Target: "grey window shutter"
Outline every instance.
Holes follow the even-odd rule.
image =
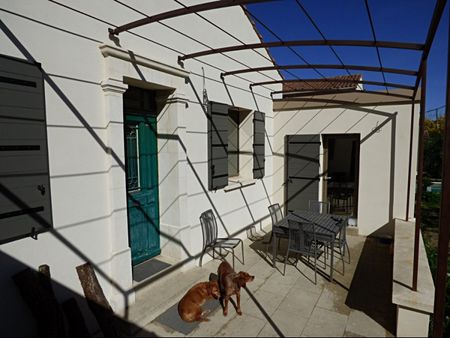
[[[261,112],[255,111],[254,113],[253,126],[254,124],[253,145],[253,178],[258,179],[264,177],[265,171],[264,165],[265,159],[265,114]]]
[[[52,219],[48,162],[47,140],[43,76],[39,64],[31,63],[27,61],[0,55],[0,202],[0,244],[8,242],[21,238],[36,235],[52,227]]]
[[[309,201],[313,200],[317,201],[319,197],[320,167],[319,161],[320,153],[321,135],[304,135],[286,135],[286,152],[285,156],[286,162],[287,185],[286,190],[286,211],[299,210],[307,210],[309,207]]]
[[[209,190],[215,190],[227,186],[228,182],[228,111],[229,107],[228,105],[214,102],[210,102],[208,112],[208,150],[209,184]]]

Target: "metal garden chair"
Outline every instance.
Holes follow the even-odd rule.
[[[338,249],[342,260],[345,255],[345,248],[346,246],[349,258],[348,264],[350,262],[350,253],[348,245],[346,239],[346,226],[344,225],[338,237],[335,241],[334,246],[335,249]],[[330,213],[330,202],[322,202],[313,200],[309,200],[309,210],[315,212],[322,214],[326,213]],[[325,257],[327,257],[329,249],[330,248],[326,247]],[[345,268],[343,264],[343,272]]]
[[[284,269],[283,273],[285,276],[286,265],[290,252],[293,252],[302,256],[306,256],[309,262],[311,257],[314,258],[314,262],[315,284],[317,284],[317,261],[318,259],[324,251],[321,248],[321,244],[318,243],[316,239],[316,234],[314,225],[309,223],[302,223],[293,221],[289,221],[289,235],[288,248],[286,254],[284,265]],[[308,232],[303,228],[308,225]],[[298,261],[297,258],[296,265]]]
[[[278,246],[279,248],[280,239],[283,238],[288,239],[288,230],[287,232],[288,227],[287,222],[283,215],[280,205],[276,202],[268,207],[271,218],[272,224],[272,228],[270,237],[268,241],[263,243],[269,246],[272,241],[273,236],[274,232],[278,240]],[[284,229],[280,227],[284,225]]]
[[[338,248],[342,259],[342,261],[344,256],[345,258],[345,251],[347,248],[348,256],[348,262],[350,265],[350,252],[349,247],[347,242],[346,233],[347,225],[349,224],[344,224],[338,236],[335,241],[334,246],[336,248]],[[344,271],[344,266],[343,269]]]
[[[216,248],[219,248],[219,254],[222,258],[222,248],[228,252],[232,251],[233,261],[233,269],[234,267],[235,256],[234,249],[241,243],[242,253],[242,264],[244,264],[244,254],[243,243],[241,239],[237,238],[218,238],[218,229],[216,219],[212,210],[210,209],[201,214],[200,219],[202,229],[203,237],[203,249],[202,254],[200,258],[200,266],[202,266],[202,259],[204,255],[208,249],[212,249],[213,253],[212,256],[214,260],[215,258]]]
[[[310,200],[308,201],[309,211],[315,212],[321,214],[330,213],[330,204],[329,202],[325,202],[313,200]],[[327,259],[328,253],[328,248],[326,248],[325,255],[325,259]],[[323,245],[325,244],[325,243],[318,241]]]

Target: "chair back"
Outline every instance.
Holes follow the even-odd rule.
[[[313,254],[315,249],[315,228],[308,223],[302,223],[293,221],[289,221],[289,244],[288,242],[289,251],[299,252],[299,253],[307,255],[309,254]],[[309,227],[308,231],[305,231],[305,226]]]
[[[313,200],[309,200],[309,210],[321,214],[330,213],[330,203],[328,202],[324,202]]]
[[[217,240],[218,233],[218,229],[216,220],[213,211],[210,209],[201,214],[200,219],[203,237],[203,248],[215,244]]]
[[[276,226],[281,222],[283,221],[283,214],[280,206],[278,203],[274,203],[276,204],[273,204],[268,207],[272,222],[272,226]]]
[[[337,237],[340,247],[341,246],[346,243],[346,230],[348,225],[348,221],[349,220],[345,221]]]

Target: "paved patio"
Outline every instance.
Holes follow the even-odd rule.
[[[247,284],[247,290],[241,290],[241,305],[244,315],[238,316],[231,304],[228,316],[224,318],[220,307],[209,316],[210,321],[202,323],[188,336],[392,336],[395,325],[395,309],[390,300],[392,261],[390,254],[390,243],[381,239],[352,235],[350,230],[348,237],[351,255],[351,264],[345,264],[345,274],[342,276],[342,262],[336,258],[335,266],[334,283],[329,282],[327,274],[318,274],[318,283],[314,285],[314,271],[301,262],[295,267],[288,264],[285,277],[280,273],[284,265],[279,261],[276,270],[272,268],[265,253],[266,246],[259,242],[245,241],[245,265],[236,264],[236,271],[244,270],[256,276],[254,282]],[[186,291],[196,282],[208,280],[210,273],[216,273],[219,261],[215,260],[204,264],[202,268],[194,268],[186,272],[175,271],[142,290],[137,292],[135,305],[130,309],[129,320],[137,324],[143,329],[137,336],[153,334],[160,336],[182,336],[182,334],[161,324],[153,319],[178,302]]]

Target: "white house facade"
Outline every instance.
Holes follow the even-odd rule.
[[[352,205],[357,205],[356,225],[360,234],[368,235],[406,214],[406,199],[410,199],[409,217],[414,215],[414,172],[409,196],[407,196],[411,106],[405,104],[363,105],[358,108],[329,108],[325,105],[307,106],[273,101],[270,92],[281,89],[280,84],[249,88],[250,83],[282,79],[277,71],[221,78],[222,72],[244,67],[273,66],[270,54],[264,49],[213,55],[178,63],[178,56],[207,48],[246,43],[256,43],[261,40],[251,21],[240,6],[185,16],[141,27],[114,37],[108,36],[108,28],[139,19],[143,14],[158,13],[205,1],[165,1],[125,2],[135,10],[111,0],[83,1],[8,1],[2,0],[0,8],[0,52],[4,67],[0,71],[0,76],[26,81],[33,76],[14,70],[19,59],[32,66],[39,62],[42,75],[46,138],[50,200],[51,206],[50,229],[34,234],[24,232],[16,238],[2,238],[0,285],[2,296],[0,331],[12,334],[32,335],[35,324],[21,326],[19,333],[14,319],[34,323],[11,277],[26,266],[34,269],[43,264],[50,265],[53,280],[72,292],[83,294],[75,268],[89,260],[94,266],[102,288],[113,309],[118,312],[134,302],[133,281],[133,266],[158,255],[165,257],[187,269],[199,264],[203,240],[199,217],[202,212],[212,209],[218,221],[219,235],[245,237],[255,229],[271,224],[267,207],[276,202],[288,208],[286,153],[288,136],[299,135],[317,136],[318,143],[318,172],[316,192],[318,200],[325,199],[327,173],[322,170],[326,166],[324,141],[327,137],[351,134],[358,143],[358,152],[352,175],[358,179]],[[227,116],[227,156],[224,176],[217,174],[223,159],[215,158],[213,113],[221,108]],[[8,107],[0,102],[1,115],[8,115],[0,123],[0,142],[8,143],[15,133],[5,133],[24,124],[8,112]],[[3,214],[22,208],[19,202],[12,204],[3,196]],[[19,84],[0,83],[3,98]],[[4,166],[2,181],[21,170]],[[262,125],[264,140],[255,141],[255,134],[261,134]],[[67,296],[62,290],[56,297],[63,299]],[[417,150],[415,131],[413,153]],[[416,168],[416,157],[414,153],[412,168]],[[142,239],[146,232],[153,240]],[[20,100],[13,103],[18,110]]]

